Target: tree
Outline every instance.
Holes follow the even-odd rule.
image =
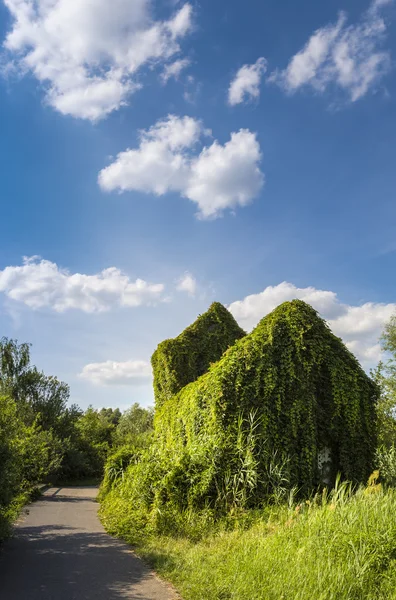
[[[394,387],[395,383],[389,375],[386,365],[381,361],[375,370],[371,370],[371,377],[376,383],[380,391],[380,396],[377,404],[378,426],[378,446],[389,448],[396,443],[396,399]]]
[[[115,426],[117,426],[119,422],[122,415],[122,414],[119,408],[114,409],[110,408],[102,408],[99,412],[99,414],[103,416],[107,421]]]
[[[114,436],[115,442],[118,446],[131,444],[132,445],[140,445],[144,444],[153,429],[154,410],[151,408],[143,408],[138,403],[134,403],[131,408],[126,411],[121,417]]]
[[[71,413],[67,406],[70,393],[68,385],[55,377],[46,375],[30,364],[30,345],[25,343],[20,344],[15,340],[3,338],[0,341],[0,390],[9,395],[15,400],[18,410],[18,414],[27,425],[38,424],[46,430],[51,429],[61,435],[65,424],[65,418],[70,417],[77,411],[75,406]]]
[[[396,444],[396,315],[394,315],[386,325],[381,340],[383,350],[388,353],[386,362],[380,362],[378,366],[372,373],[372,377],[376,382],[380,389],[381,393],[378,405],[378,411],[379,445],[388,448]]]
[[[0,541],[8,532],[9,523],[14,516],[12,513],[12,503],[15,497],[19,492],[22,480],[22,464],[18,441],[19,422],[17,416],[17,410],[15,402],[10,397],[0,396]]]
[[[17,403],[25,391],[24,387],[30,368],[30,345],[26,343],[18,344],[17,340],[10,339],[3,337],[0,341],[0,386],[3,393],[8,393]]]

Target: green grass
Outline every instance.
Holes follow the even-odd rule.
[[[396,490],[383,491],[373,485],[369,492],[362,489],[352,495],[346,484],[342,484],[325,502],[321,498],[289,508],[285,506],[269,508],[232,519],[208,527],[208,522],[203,516],[201,537],[198,533],[198,515],[193,525],[186,523],[186,535],[160,536],[153,534],[140,537],[135,547],[138,553],[154,567],[158,573],[173,583],[185,600],[362,600],[396,600]],[[130,543],[135,541],[123,528],[122,534]],[[114,534],[116,526],[113,518],[111,527]],[[102,517],[106,525],[106,513]]]

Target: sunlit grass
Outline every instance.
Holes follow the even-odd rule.
[[[396,598],[396,490],[384,491],[373,482],[369,489],[360,489],[354,494],[347,484],[339,484],[329,497],[318,497],[290,507],[285,505],[231,517],[215,526],[208,524],[206,517],[202,516],[202,534],[199,540],[199,516],[194,521],[193,536],[189,535],[189,527],[187,523],[185,535],[181,534],[179,525],[177,534],[164,537],[152,535],[140,538],[137,545],[138,552],[152,563],[160,574],[173,582],[185,600],[344,600],[376,599],[385,600]]]

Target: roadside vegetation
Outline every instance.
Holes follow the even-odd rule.
[[[390,359],[366,378],[353,356],[305,308],[298,305],[299,321],[284,307],[249,336],[243,337],[206,373],[166,400],[166,381],[177,387],[177,368],[171,377],[158,377],[160,396],[154,419],[154,432],[141,443],[133,440],[108,459],[100,493],[102,521],[109,532],[130,542],[163,576],[173,582],[185,600],[277,600],[396,599],[396,319],[390,321],[382,341]],[[314,452],[318,425],[334,448],[345,448],[338,456],[337,473],[325,467],[320,474],[314,467],[307,448]],[[313,421],[317,382],[325,412],[318,421]],[[271,403],[281,405],[282,424],[278,431]],[[270,387],[282,369],[285,384]],[[281,394],[266,398],[267,389],[280,390]],[[259,400],[253,408],[249,402],[258,392]],[[168,367],[174,356],[160,358]],[[320,476],[330,477],[328,484],[317,480]],[[288,422],[288,414],[294,410],[293,421]],[[268,406],[263,416],[259,404]],[[304,472],[310,485],[304,485]]]
[[[106,409],[96,410],[91,407],[84,412],[75,405],[69,405],[69,390],[68,385],[39,371],[30,361],[30,348],[28,344],[19,344],[14,340],[3,338],[0,342],[0,541],[9,535],[11,525],[23,505],[34,495],[37,484],[84,481],[91,483],[99,483],[103,477],[104,465],[110,453],[117,448],[130,443],[131,435],[141,430],[141,439],[148,435],[152,425],[152,412],[135,405],[123,415],[118,409]]]
[[[117,409],[85,410],[69,403],[69,386],[31,366],[29,346],[4,338],[0,344],[0,540],[8,535],[10,526],[38,483],[89,482],[102,481],[99,494],[101,520],[109,532],[128,541],[160,574],[174,584],[185,600],[386,600],[396,598],[396,317],[386,327],[382,341],[387,357],[368,377],[354,358],[309,306],[290,302],[267,317],[252,334],[244,335],[224,308],[216,304],[177,339],[162,343],[153,358],[156,411],[134,404],[123,414]],[[320,463],[312,459],[322,452],[325,438],[325,460]],[[208,326],[213,350],[204,342]]]

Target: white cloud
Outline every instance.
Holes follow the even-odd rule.
[[[33,309],[48,308],[60,313],[72,309],[80,310],[87,313],[103,312],[117,306],[128,307],[136,307],[142,305],[149,305],[162,300],[164,284],[152,284],[140,279],[133,281],[114,266],[94,275],[89,275],[77,273],[71,274],[65,269],[61,269],[54,263],[47,260],[42,260],[38,257],[24,258],[23,266],[9,266],[0,272],[0,290],[10,299],[24,304]]]
[[[94,0],[4,0],[13,18],[12,27],[6,38],[4,44],[16,66],[23,72],[31,72],[45,86],[47,102],[61,113],[95,121],[126,104],[129,96],[141,86],[137,79],[137,73],[144,65],[166,61],[180,51],[179,41],[188,33],[192,24],[192,6],[185,3],[169,20],[155,21],[152,15],[152,2],[148,0]]]
[[[92,363],[85,366],[79,376],[83,379],[87,380],[97,385],[140,385],[146,383],[152,378],[152,372],[150,363],[145,361],[138,360],[134,361],[118,362],[110,361],[99,363]]]
[[[194,296],[197,290],[197,281],[190,273],[186,272],[183,277],[180,278],[177,284],[176,288],[178,291],[187,292],[190,296]]]
[[[391,64],[390,53],[381,49],[386,35],[386,24],[380,13],[381,7],[394,1],[392,0],[376,0],[364,14],[357,24],[348,26],[346,13],[341,12],[337,22],[318,29],[311,37],[303,49],[293,56],[285,70],[273,72],[268,80],[276,83],[289,93],[293,93],[304,86],[310,86],[317,92],[322,93],[331,86],[339,87],[348,97],[351,102],[358,100],[375,87],[383,76],[389,71]]]
[[[396,311],[396,304],[370,303],[355,306],[341,303],[336,293],[317,289],[312,287],[298,288],[290,283],[284,282],[276,286],[270,286],[264,289],[261,293],[248,296],[242,300],[233,303],[228,307],[234,316],[243,328],[250,330],[267,314],[283,302],[292,300],[296,298],[303,300],[312,306],[327,320],[330,327],[335,334],[343,339],[346,344],[362,363],[366,367],[374,366],[381,358],[381,349],[378,341],[385,324]]]
[[[267,68],[267,62],[265,58],[261,57],[254,64],[242,66],[238,71],[229,88],[228,95],[228,101],[231,106],[236,105],[250,99],[257,99],[260,95],[260,87],[261,79]]]
[[[185,58],[186,59],[179,59],[165,66],[163,71],[161,75],[161,78],[164,83],[167,83],[169,79],[173,77],[177,80],[179,79],[181,72],[189,66],[190,66],[191,62],[189,59]]]
[[[391,4],[395,1],[393,0],[374,0],[373,5],[372,3],[372,8],[376,9],[386,5]]]
[[[231,139],[223,145],[215,141],[208,147],[203,148],[199,153],[193,150],[202,137],[209,134],[200,121],[190,117],[178,117],[170,114],[166,119],[158,122],[147,131],[141,132],[139,147],[121,152],[114,162],[100,172],[98,180],[102,190],[137,191],[162,195],[168,192],[177,192],[198,205],[198,216],[203,219],[220,217],[224,210],[246,205],[257,196],[264,184],[264,177],[259,167],[261,159],[260,147],[255,134],[245,129],[231,134]]]

